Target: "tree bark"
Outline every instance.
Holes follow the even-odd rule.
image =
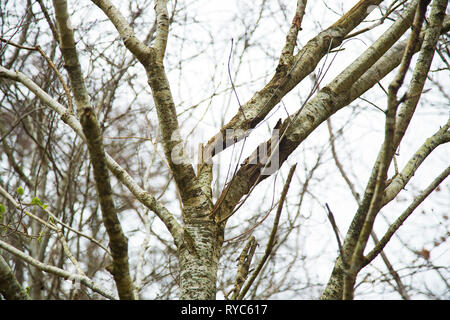
[[[2,256],[0,254],[0,294],[4,296],[5,299],[10,300],[30,300],[30,298],[24,289],[20,285],[17,280],[14,274]]]

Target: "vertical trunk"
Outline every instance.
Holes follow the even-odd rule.
[[[46,189],[48,172],[49,168],[47,163],[48,159],[44,150],[38,147],[36,160],[35,164],[38,169],[36,179],[34,182],[36,193],[34,196],[41,197],[45,195],[47,190]],[[36,236],[39,235],[46,238],[45,243],[36,239],[31,240],[30,248],[33,256],[40,261],[44,261],[46,246],[48,244],[49,236],[45,233],[41,235],[41,232],[45,230],[39,222],[32,219],[31,224],[32,234]],[[45,276],[43,272],[37,268],[31,267],[31,283],[30,287],[31,293],[31,297],[35,300],[44,300],[45,284]],[[36,131],[36,137],[40,146],[45,146],[45,140],[43,131],[33,127]],[[41,123],[45,123],[47,120],[43,112],[38,112],[38,119]],[[40,210],[36,208],[33,208],[34,212],[37,216],[41,216]]]
[[[223,227],[214,222],[209,216],[203,219],[192,219],[185,222],[184,244],[180,246],[178,255],[181,272],[180,277],[180,284],[181,290],[180,299],[187,300],[213,300],[216,296],[216,289],[217,271],[220,251],[223,241]]]
[[[29,282],[30,284],[30,293],[33,300],[43,300],[44,284],[44,273],[39,269],[34,267],[30,267],[31,273],[31,278]],[[31,255],[37,259],[39,259],[40,245],[37,239],[31,240],[30,249]],[[32,230],[33,234],[39,234],[41,227],[38,222],[33,220],[32,225]]]

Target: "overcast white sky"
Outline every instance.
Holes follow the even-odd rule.
[[[219,93],[231,87],[227,70],[232,38],[234,46],[230,67],[241,103],[246,102],[272,75],[294,12],[295,1],[268,1],[259,25],[250,41],[252,45],[242,57],[242,64],[236,73],[244,37],[258,17],[261,1],[238,1],[203,0],[199,1],[179,1],[178,6],[188,6],[186,24],[181,16],[171,27],[165,60],[177,110],[181,112],[204,100],[193,112],[185,112],[180,117],[183,137],[194,130],[187,140],[190,150],[197,151],[198,144],[206,142],[220,128],[223,121],[228,122],[238,109],[238,102],[229,90],[211,99],[206,99],[215,92]],[[314,163],[318,152],[324,150],[323,163],[302,208],[301,235],[292,241],[300,241],[304,255],[317,257],[309,268],[319,281],[325,283],[330,274],[337,251],[337,244],[323,208],[325,202],[330,205],[342,234],[344,235],[357,206],[333,162],[329,150],[327,124],[323,124],[289,158],[278,175],[267,179],[259,185],[238,214],[229,220],[230,233],[225,238],[230,238],[251,227],[244,225],[239,228],[244,216],[259,215],[270,207],[273,194],[278,198],[290,165],[298,163],[297,172],[289,193],[286,210],[294,211],[305,175]],[[346,124],[344,135],[336,141],[341,161],[361,194],[383,138],[384,114],[363,100],[357,100],[331,118],[335,130]],[[435,234],[441,234],[450,228],[448,223],[443,225],[441,215],[450,208],[450,187],[448,180],[442,184],[442,192],[432,194],[399,231],[399,237],[415,250],[420,250],[432,242]],[[424,97],[408,131],[398,159],[398,164],[401,169],[416,149],[448,120],[449,101],[434,88],[431,82],[427,82],[425,89],[431,89]],[[438,148],[425,162],[412,180],[413,185],[399,195],[399,199],[385,208],[376,224],[376,232],[381,236],[387,228],[386,220],[392,222],[410,202],[413,196],[430,183],[449,164],[450,150],[448,144]],[[300,47],[320,31],[328,27],[353,5],[356,1],[309,1],[298,39]],[[284,98],[265,123],[259,126],[246,141],[242,159],[250,154],[258,144],[266,140],[276,121],[298,110],[312,87],[312,81],[307,77]],[[342,51],[323,60],[315,70],[327,68],[334,59],[325,76],[321,86],[326,85],[371,44],[393,22],[387,21],[372,31],[344,43]],[[71,20],[76,31],[80,23],[103,19],[102,13],[87,1],[80,1]],[[86,36],[95,38],[99,47],[108,45],[116,35],[111,23],[94,24]],[[215,164],[220,163],[221,176],[215,182],[219,187],[223,186],[230,158],[237,159],[242,142],[213,159]],[[399,239],[394,238],[386,250],[393,263],[401,265],[404,255],[413,254],[401,249]],[[431,250],[434,263],[449,267],[450,261],[448,242]],[[383,91],[378,87],[365,94],[365,98],[384,109],[387,103]],[[130,233],[130,257],[137,252],[144,233]],[[432,78],[448,88],[449,75],[448,71],[432,73]],[[144,70],[138,66],[137,70],[142,77],[133,84],[137,87],[147,87]],[[254,234],[261,243],[257,256],[263,251],[267,236],[257,230]],[[129,231],[138,227],[137,221],[123,217],[125,229]],[[363,298],[398,298],[398,295],[382,296],[375,290]],[[172,194],[168,197],[174,199],[167,207],[174,212],[179,212],[179,205]],[[82,55],[84,71],[89,69],[89,57]],[[143,93],[140,103],[148,104],[151,95]],[[371,270],[385,268],[378,258]],[[379,17],[380,11],[376,9],[369,15],[369,20]],[[287,20],[280,10],[280,3],[285,3]],[[441,62],[435,57],[432,69],[440,68]],[[439,282],[430,274],[429,286]],[[122,100],[126,101],[128,89],[124,88]],[[387,88],[391,76],[381,82]],[[296,298],[286,293],[278,298]],[[156,114],[153,110],[149,115],[155,122]],[[443,297],[450,298],[443,287]],[[123,1],[113,1],[118,5],[125,5]],[[369,21],[357,29],[373,23]],[[298,277],[304,271],[298,269]],[[177,68],[182,60],[182,69]],[[137,34],[143,36],[138,27]],[[270,225],[271,217],[265,222]],[[149,292],[148,298],[155,293]]]

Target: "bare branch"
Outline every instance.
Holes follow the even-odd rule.
[[[335,221],[334,216],[328,204],[327,203],[325,204],[327,211],[327,215],[331,225],[335,234],[336,240],[338,244],[339,251],[342,257],[343,256],[344,256],[342,247],[342,243],[341,243],[339,230]]]
[[[268,259],[271,253],[274,246],[278,228],[279,221],[281,214],[284,202],[286,198],[292,178],[296,168],[297,163],[291,167],[287,178],[281,194],[274,222],[272,229],[265,251],[264,255],[261,259],[258,265],[247,282],[245,286],[237,297],[236,299],[241,300],[243,299],[257,277],[261,271],[264,265]]]
[[[284,48],[282,50],[280,60],[286,60],[293,56],[295,45],[296,47],[298,33],[301,29],[301,26],[307,3],[307,0],[298,0],[294,17],[291,24],[290,28],[286,36],[286,40]]]
[[[330,117],[327,121],[330,137],[330,142],[332,155],[336,165],[341,175],[346,182],[356,202],[361,206],[361,201],[359,193],[356,190],[354,184],[350,180],[337,156],[335,144],[335,138],[332,130]],[[389,272],[392,276],[396,283],[399,294],[406,300],[409,300],[410,298],[400,277],[393,267],[387,256],[385,252],[381,251],[380,254]],[[375,244],[379,242],[378,238],[375,232],[372,229],[371,236]],[[341,257],[345,256],[344,255],[341,246],[340,251]],[[346,265],[344,270],[348,270],[348,265]]]
[[[349,270],[345,278],[343,296],[344,299],[353,299],[354,289],[354,284],[363,259],[363,253],[373,228],[374,221],[382,206],[381,201],[386,184],[388,170],[397,146],[391,144],[394,138],[397,109],[399,104],[396,95],[399,88],[404,78],[414,51],[413,49],[419,35],[429,1],[427,0],[422,0],[414,7],[415,17],[413,24],[413,31],[410,36],[404,53],[399,71],[389,87],[388,94],[388,105],[386,113],[385,128],[385,137],[382,148],[380,152],[373,170],[373,176],[377,171],[374,185],[368,185],[365,196],[373,190],[369,206],[366,214],[362,213],[361,217],[365,216],[364,223],[358,236],[358,240],[353,250],[349,249],[348,253],[353,257],[349,262]]]
[[[77,281],[82,284],[88,287],[94,291],[107,298],[113,300],[118,299],[113,294],[102,288],[88,277],[77,274],[70,273],[62,269],[52,266],[43,263],[35,259],[12,246],[1,240],[0,241],[0,248],[1,248],[20,258],[31,265],[42,271],[56,275],[56,276],[61,277],[67,280]]]
[[[268,150],[279,148],[279,167],[292,152],[307,138],[309,134],[334,113],[351,102],[352,87],[348,88],[346,84],[356,86],[361,94],[367,90],[394,68],[396,64],[390,64],[385,73],[377,73],[373,83],[355,81],[354,77],[359,76],[366,71],[399,39],[409,26],[413,18],[415,10],[414,5],[403,18],[398,20],[362,54],[357,58],[356,62],[351,64],[327,86],[322,89],[293,115],[284,120],[280,128],[282,135],[277,146],[271,146],[271,139],[265,143]],[[223,201],[224,205],[221,206],[220,220],[228,216],[241,197],[246,194],[258,183],[268,176],[261,176],[260,170],[265,164],[252,162],[248,157],[232,180],[236,190],[225,190],[227,194]],[[258,154],[258,149],[251,155]]]
[[[14,46],[18,48],[35,51],[37,51],[42,55],[49,65],[52,70],[54,71],[62,85],[65,92],[68,104],[69,110],[71,111],[73,110],[72,101],[70,94],[70,91],[62,76],[56,67],[53,62],[45,53],[39,45],[34,47],[28,47],[13,43],[8,40],[1,38],[0,37],[0,41],[6,42],[6,44],[9,44]],[[9,66],[5,68],[9,69]]]
[[[126,186],[136,197],[139,201],[155,213],[164,223],[170,232],[174,236],[176,243],[182,234],[182,228],[169,211],[149,193],[141,188],[123,168],[107,153],[105,154],[108,167],[118,180]],[[36,95],[39,99],[60,115],[61,119],[73,129],[78,136],[85,140],[85,137],[81,125],[75,116],[45,92],[30,79],[20,72],[14,72],[6,69],[0,66],[0,77],[9,79],[20,82]]]
[[[449,176],[450,172],[450,167],[447,167],[439,176],[434,179],[432,183],[420,193],[408,207],[397,219],[394,223],[390,225],[388,230],[382,238],[376,245],[374,249],[367,254],[362,267],[366,266],[368,264],[377,257],[379,253],[383,250],[391,238],[397,231],[400,227],[413,212],[439,185],[442,182]]]
[[[169,18],[166,4],[166,0],[156,0],[155,3],[156,20],[157,24],[156,35],[154,46],[155,50],[157,51],[159,60],[162,61],[164,57],[167,44],[167,40],[169,31]]]
[[[381,0],[375,0],[373,1],[360,1],[333,25],[320,33],[312,39],[293,57],[283,62],[281,58],[279,64],[272,79],[246,103],[242,105],[242,112],[240,111],[225,125],[224,125],[216,135],[210,139],[205,147],[207,156],[204,158],[210,158],[237,142],[244,138],[244,135],[237,136],[226,142],[226,131],[230,129],[235,130],[239,129],[243,132],[252,128],[262,121],[271,110],[279,103],[281,99],[309,74],[311,73],[320,61],[330,50],[339,46],[346,35],[364,20],[369,13],[368,7],[381,3]]]
[[[450,133],[449,129],[450,125],[450,119],[446,124],[441,127],[438,131],[425,141],[419,149],[414,153],[401,172],[397,174],[386,188],[384,192],[384,196],[382,202],[383,206],[393,200],[406,185],[419,167],[432,151],[440,145],[446,143],[450,142]]]
[[[124,43],[127,48],[141,63],[146,64],[149,57],[152,53],[152,49],[148,47],[135,36],[134,31],[125,18],[117,8],[108,0],[91,0],[96,5],[106,14],[109,19],[113,24],[119,33]]]
[[[130,275],[128,257],[128,239],[124,234],[119,220],[117,214],[112,194],[112,190],[104,151],[102,134],[96,117],[89,101],[75,45],[73,30],[71,24],[68,14],[66,0],[53,0],[60,41],[61,50],[69,76],[77,107],[78,112],[91,159],[93,168],[97,192],[102,212],[103,222],[106,228],[109,238],[109,244],[113,261],[112,273],[121,299],[134,299],[133,284]]]
[[[258,244],[257,243],[254,236],[251,236],[247,242],[240,255],[238,259],[238,268],[236,276],[234,285],[233,294],[230,300],[236,300],[244,283],[248,276],[249,270],[250,265],[256,248]]]
[[[168,20],[167,9],[164,0],[158,0],[155,7],[157,15],[157,34],[154,47],[150,48],[136,38],[132,29],[118,10],[109,0],[92,0],[108,17],[114,25],[121,36],[126,47],[135,55],[147,72],[148,83],[152,91],[156,107],[161,130],[162,140],[165,155],[178,187],[185,209],[184,214],[189,217],[195,213],[189,212],[189,208],[193,202],[202,201],[207,207],[209,204],[207,197],[203,195],[198,185],[193,167],[186,158],[183,140],[180,134],[178,121],[175,106],[163,62],[168,32]]]

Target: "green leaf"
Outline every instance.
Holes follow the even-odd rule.
[[[22,196],[24,193],[24,189],[22,187],[18,187],[17,189],[17,193]]]
[[[29,286],[27,286],[26,289],[27,296],[28,294],[30,297],[31,293],[31,290]]]
[[[4,213],[6,210],[4,205],[0,203],[0,213]]]
[[[37,239],[39,242],[40,243],[42,243],[43,238],[42,240],[42,238],[44,233],[41,231],[38,236]]]
[[[46,204],[45,204],[40,206],[44,209],[45,209],[49,206]]]
[[[39,205],[42,206],[42,202],[41,201],[38,197],[34,197],[31,202],[31,203],[35,205]]]

